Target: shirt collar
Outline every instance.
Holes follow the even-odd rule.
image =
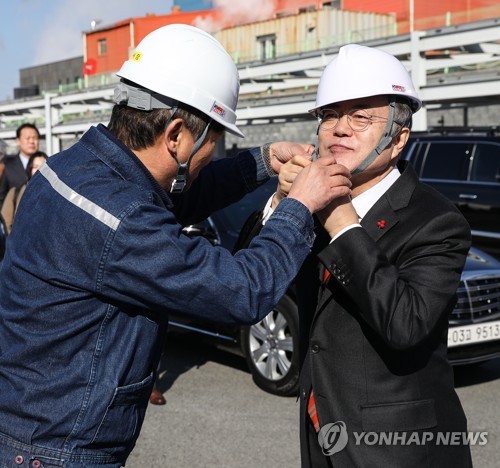
[[[23,165],[24,169],[26,169],[30,158],[31,157],[27,156],[20,152],[19,154],[19,158]]]
[[[375,204],[401,175],[397,167],[393,167],[395,168],[385,177],[375,185],[352,200],[352,203],[357,213],[360,220],[362,219]]]

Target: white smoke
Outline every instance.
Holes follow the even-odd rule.
[[[248,23],[262,20],[271,17],[274,11],[275,5],[275,0],[214,0],[214,6],[222,11],[224,18],[228,19],[232,21],[241,23],[242,22]]]
[[[212,19],[198,17],[195,21],[196,26],[209,32],[214,32],[224,27],[260,21],[272,17],[274,12],[275,4],[275,0],[214,0],[213,3],[214,8],[219,10],[221,14],[220,21],[215,21]]]

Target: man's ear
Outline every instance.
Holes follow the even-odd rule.
[[[167,126],[164,133],[164,140],[168,150],[170,153],[176,155],[178,152],[179,148],[182,138],[182,133],[186,131],[184,120],[180,118],[176,118],[171,121]]]
[[[392,153],[391,158],[392,159],[396,158],[401,153],[409,138],[410,133],[410,129],[406,127],[403,127],[402,129],[394,139],[394,144]]]

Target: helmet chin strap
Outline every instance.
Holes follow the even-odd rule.
[[[177,173],[172,183],[170,191],[172,193],[179,193],[183,192],[186,186],[187,182],[188,171],[190,162],[192,158],[202,144],[205,138],[210,126],[211,120],[206,126],[200,137],[196,141],[186,162],[181,164],[178,160],[176,156],[172,154],[172,156],[178,164],[178,168]]]
[[[319,128],[320,126],[319,123],[316,132],[316,144],[314,147],[314,149],[311,155],[312,160],[314,161],[318,159],[319,155]]]
[[[380,140],[378,144],[367,156],[358,166],[357,168],[352,171],[352,175],[361,173],[372,163],[390,143],[397,133],[391,134],[390,130],[394,122],[394,118],[395,100],[391,97],[389,104],[389,115],[384,131],[384,133]]]

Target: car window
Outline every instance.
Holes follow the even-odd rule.
[[[255,211],[264,207],[265,204],[273,193],[276,191],[277,182],[277,178],[273,178],[254,191],[246,195],[238,202],[223,209],[225,216],[232,229],[239,232],[248,217]]]
[[[424,178],[440,179],[457,180],[466,179],[471,155],[471,145],[461,142],[433,142],[428,145],[421,177]]]
[[[471,171],[470,179],[474,181],[489,182],[495,182],[500,183],[500,145],[484,143],[478,143],[475,150],[472,168]]]
[[[402,153],[401,159],[410,160],[415,170],[420,178],[421,174],[421,170],[422,156],[425,152],[425,147],[426,149],[428,143],[414,142],[410,139],[404,147]]]

